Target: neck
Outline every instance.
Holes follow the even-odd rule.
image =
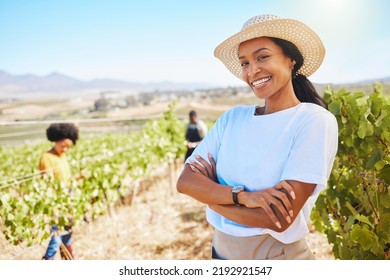
[[[49,152],[55,155],[60,156],[62,155],[58,153],[54,147],[49,151]]]
[[[263,114],[270,114],[279,111],[287,109],[295,106],[301,103],[296,96],[293,89],[292,84],[289,84],[283,89],[275,93],[271,96],[265,100],[265,106],[263,112]]]

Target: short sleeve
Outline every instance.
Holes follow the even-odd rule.
[[[281,181],[286,180],[294,180],[307,183],[318,184],[312,194],[313,197],[326,188],[328,179],[332,169],[337,150],[338,140],[338,131],[337,122],[334,116],[328,112],[318,112],[311,115],[302,122],[295,133],[293,143],[286,163],[281,176]]]
[[[201,138],[205,138],[204,137],[207,133],[208,128],[207,128],[206,124],[202,121],[200,121],[202,120],[198,121],[198,131]]]
[[[211,129],[196,148],[190,157],[184,162],[187,163],[190,161],[196,161],[195,156],[196,154],[209,162],[208,157],[208,153],[210,153],[216,162],[217,162],[219,149],[222,139],[228,120],[230,111],[227,111],[219,118]]]
[[[40,159],[39,164],[39,169],[42,171],[49,169],[50,165],[49,158],[44,154],[43,154]]]

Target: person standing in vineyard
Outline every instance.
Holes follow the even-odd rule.
[[[212,259],[311,259],[315,258],[304,240],[309,231],[307,224],[311,210],[321,190],[326,188],[337,150],[338,142],[338,130],[336,118],[325,109],[325,101],[320,97],[307,77],[315,72],[323,61],[325,49],[318,35],[306,25],[296,20],[282,18],[272,15],[260,15],[249,19],[240,31],[217,46],[214,53],[234,75],[246,82],[257,98],[265,100],[265,105],[237,106],[223,114],[187,161],[177,184],[177,190],[207,205],[207,220],[215,228],[212,245]]]
[[[39,164],[39,167],[42,173],[49,174],[53,180],[58,180],[66,183],[70,183],[71,177],[71,172],[69,164],[66,157],[66,151],[71,147],[76,144],[79,136],[78,128],[73,123],[56,123],[50,125],[46,132],[48,140],[55,143],[52,149],[42,154]],[[62,243],[64,244],[67,251],[73,258],[73,254],[71,242],[72,230],[71,225],[66,226],[65,229],[67,233],[59,236],[57,227],[56,225],[52,227],[52,236],[43,259],[48,260],[54,259],[55,255],[60,248]],[[64,252],[64,249],[61,249],[61,256],[64,258],[67,252]]]
[[[207,133],[207,127],[203,121],[198,119],[197,114],[196,112],[192,110],[189,114],[189,123],[187,124],[186,131],[186,140],[185,144],[187,147],[187,151],[185,156],[185,160],[189,157],[190,157],[193,152],[199,143],[200,143]]]

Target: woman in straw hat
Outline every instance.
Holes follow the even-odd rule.
[[[307,77],[316,71],[322,62],[325,52],[324,47],[317,34],[304,24],[296,20],[286,19],[271,15],[261,15],[252,18],[244,24],[242,30],[221,43],[215,50],[215,54],[233,74],[247,83],[257,98],[265,100],[265,106],[238,106],[223,114],[187,161],[177,184],[178,191],[190,196],[207,205],[207,220],[215,229],[213,239],[212,258],[219,259],[315,259],[304,240],[309,231],[307,225],[311,210],[321,190],[325,190],[337,150],[338,136],[337,122],[333,115],[324,108],[325,102],[317,93]]]

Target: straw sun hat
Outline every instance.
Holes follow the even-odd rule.
[[[286,19],[273,15],[261,15],[250,18],[242,27],[241,31],[228,38],[215,48],[214,55],[223,62],[228,69],[238,78],[242,79],[242,71],[238,56],[239,46],[242,42],[259,37],[273,37],[283,39],[292,42],[298,49],[304,58],[304,62],[299,71],[301,75],[309,76],[315,72],[322,63],[325,53],[325,49],[319,37],[314,31],[304,24],[294,19]]]

